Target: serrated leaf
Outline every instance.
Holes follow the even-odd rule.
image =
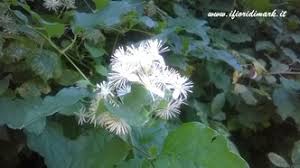
[[[88,96],[88,92],[84,89],[71,87],[72,88],[67,88],[63,89],[54,96],[48,96],[43,99],[38,97],[34,97],[30,99],[17,99],[13,100],[6,98],[0,98],[0,105],[1,108],[0,113],[0,125],[5,124],[9,127],[15,129],[21,129],[28,126],[33,123],[44,119],[48,116],[60,111],[66,107],[71,106],[77,103],[81,99]],[[36,129],[42,129],[40,128],[33,128]]]
[[[159,168],[172,167],[199,167],[216,168],[220,167],[243,168],[249,168],[248,164],[237,154],[230,149],[228,141],[225,137],[219,134],[215,131],[201,124],[196,122],[184,124],[169,134],[166,139],[164,145],[163,150],[161,154],[158,159],[154,163],[155,167]]]
[[[177,17],[179,18],[171,19],[169,20],[168,25],[169,23],[168,27],[174,27],[181,28],[187,32],[190,33],[194,34],[202,38],[204,44],[209,44],[210,40],[207,34],[208,26],[206,26],[207,22],[208,21],[202,20],[201,20],[191,17]]]
[[[241,66],[235,57],[236,56],[234,56],[230,53],[224,50],[220,50],[210,49],[210,53],[208,53],[210,58],[215,58],[213,59],[221,60],[225,62],[231,66],[235,69],[239,71],[241,70]]]
[[[269,159],[275,166],[283,168],[287,168],[290,167],[290,166],[284,158],[283,158],[279,155],[275,153],[271,152],[269,154],[268,152],[268,157]]]
[[[28,145],[30,149],[36,151],[43,157],[48,168],[64,168],[68,167],[77,168],[93,168],[97,167],[102,168],[112,168],[126,157],[129,151],[129,145],[124,142],[120,139],[107,134],[103,130],[99,131],[93,130],[88,131],[83,135],[79,136],[77,139],[73,140],[67,138],[63,136],[62,128],[56,124],[50,123],[46,128],[43,133],[38,136],[34,134],[27,133],[27,139]]]
[[[35,55],[31,58],[27,60],[27,62],[31,67],[34,72],[38,75],[45,80],[47,80],[51,78],[59,77],[62,73],[62,67],[61,58],[54,52],[46,50],[38,50]]]
[[[119,24],[121,21],[121,16],[122,16],[127,13],[134,9],[133,5],[127,2],[123,1],[111,1],[104,9],[97,12],[93,14],[84,13],[80,13],[76,12],[74,16],[75,20],[75,26],[76,26],[84,28],[89,28],[97,26],[109,27],[115,25]]]

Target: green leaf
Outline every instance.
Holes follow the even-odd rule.
[[[127,161],[125,161],[118,165],[117,168],[148,168],[152,167],[152,166],[149,160],[145,159],[133,158],[135,159],[131,159]]]
[[[111,1],[104,9],[99,11],[93,14],[84,13],[80,13],[76,12],[74,18],[75,16],[75,25],[79,27],[85,28],[89,28],[97,26],[110,27],[119,24],[121,21],[121,17],[125,14],[129,12],[134,9],[134,6],[127,2],[123,1]]]
[[[130,149],[128,145],[120,139],[106,134],[105,131],[99,130],[101,131],[92,130],[88,131],[83,135],[79,136],[77,139],[73,140],[67,138],[63,136],[62,128],[56,124],[50,123],[46,128],[42,134],[38,135],[27,133],[27,137],[28,145],[31,149],[37,152],[44,157],[44,160],[48,168],[65,168],[69,167],[76,168],[93,168],[97,167],[102,168],[112,168],[126,157]]]
[[[1,106],[0,115],[0,125],[5,124],[14,129],[21,129],[28,126],[33,123],[45,119],[45,117],[49,116],[64,109],[66,107],[71,106],[78,102],[81,99],[88,96],[88,92],[84,89],[71,87],[72,88],[67,88],[63,89],[54,96],[48,96],[43,99],[38,97],[34,97],[30,99],[17,99],[13,100],[5,98],[0,98],[0,108]],[[36,129],[42,129],[40,128],[33,128]]]
[[[92,46],[87,43],[84,43],[85,48],[86,48],[92,57],[95,58],[103,56],[105,53],[106,55],[106,51],[102,48],[99,48]]]
[[[59,78],[55,79],[57,83],[61,84],[59,85],[68,86],[74,84],[78,81],[82,79],[82,76],[76,71],[74,71],[70,69],[64,69],[61,76]]]
[[[182,6],[176,3],[174,3],[173,8],[174,11],[177,16],[183,17],[187,16],[189,11]]]
[[[148,151],[148,153],[150,153],[152,158],[155,158],[160,152],[162,148],[165,137],[168,135],[168,130],[166,127],[165,123],[158,121],[153,121],[151,124],[151,122],[146,125],[143,127],[133,127],[131,131],[131,140],[133,145],[137,147],[141,150]],[[144,156],[137,150],[135,150],[135,156]]]
[[[300,62],[300,60],[299,60],[297,55],[296,54],[292,49],[288,48],[285,48],[283,47],[281,48],[285,56],[289,57],[293,62]]]
[[[0,95],[4,93],[8,88],[9,86],[9,82],[12,76],[10,75],[7,76],[0,80]]]
[[[225,68],[223,68],[220,64],[208,63],[207,62],[206,68],[208,72],[210,82],[211,82],[219,89],[221,89],[226,92],[229,91],[231,84],[231,80],[229,76],[225,73]]]
[[[37,97],[41,95],[40,90],[38,86],[35,82],[31,81],[29,81],[24,83],[19,87],[17,89],[18,93],[24,98],[28,98]]]
[[[290,166],[284,158],[283,158],[279,155],[275,153],[271,152],[269,154],[268,152],[268,157],[269,159],[275,166],[283,168],[289,168]]]
[[[269,59],[271,59],[271,63],[272,67],[270,69],[271,72],[274,73],[280,73],[285,72],[289,70],[289,65],[285,64],[282,63],[272,58]]]
[[[240,84],[236,84],[234,89],[235,93],[239,94],[243,99],[245,102],[246,103],[250,105],[256,105],[257,101],[255,97],[254,97],[252,92],[245,86]]]
[[[157,26],[157,23],[149,17],[147,16],[141,16],[143,17],[139,17],[139,21],[149,28],[153,28]]]
[[[296,44],[300,43],[300,35],[295,33],[293,34],[291,34],[292,39],[293,39]]]
[[[236,57],[227,51],[225,50],[218,50],[210,48],[205,48],[207,49],[203,52],[208,52],[204,55],[208,58],[212,58],[218,60],[224,61],[225,62],[231,66],[235,69],[239,71],[242,69],[240,63],[238,62]]]
[[[98,10],[102,9],[107,6],[110,2],[110,0],[93,0],[96,6],[97,11]]]
[[[299,124],[300,122],[300,114],[299,112],[300,106],[297,96],[298,95],[294,92],[284,88],[278,88],[274,90],[273,95],[273,102],[277,107],[277,111],[278,113],[282,118],[284,120],[288,117],[292,117],[295,121],[295,122]]]
[[[48,35],[48,36],[53,37],[59,37],[64,33],[65,29],[65,25],[60,23],[52,23],[44,21],[41,23],[43,23],[46,31]]]
[[[269,41],[257,41],[255,45],[256,52],[257,51],[261,51],[265,50],[270,51],[275,51],[276,49],[275,45],[271,42]]]
[[[217,36],[218,39],[220,37],[232,43],[241,43],[248,42],[252,41],[252,39],[248,34],[242,33],[232,33],[232,32],[220,29],[211,29],[213,30],[209,31],[213,33],[213,35]]]
[[[52,78],[59,77],[62,73],[62,65],[61,58],[54,52],[46,50],[38,50],[35,55],[31,58],[27,60],[28,65],[30,65],[32,69],[36,74],[40,76],[45,80],[51,79]]]
[[[119,107],[114,107],[110,104],[106,104],[106,109],[107,107],[108,111],[117,116],[125,120],[129,125],[134,126],[141,126],[145,124],[143,123],[149,119],[148,112],[145,108],[145,106],[150,104],[152,101],[148,91],[143,87],[138,85],[133,85],[129,94],[125,95],[123,99],[123,103],[118,106]]]
[[[271,109],[272,105],[271,107],[266,105],[266,108],[264,109],[257,109],[257,107],[255,106],[246,105],[242,104],[238,104],[235,109],[239,112],[237,118],[236,118],[239,123],[239,125],[244,126],[239,128],[248,128],[253,130],[257,130],[263,128],[268,127],[271,125],[270,120],[274,113],[273,111],[267,109]]]
[[[223,93],[219,93],[218,96],[217,94],[215,98],[214,96],[214,98],[211,105],[211,110],[212,114],[215,114],[221,112],[223,107],[225,103],[225,94]]]
[[[95,68],[96,72],[102,75],[103,76],[107,76],[108,75],[108,71],[106,67],[102,65],[96,65]]]
[[[247,168],[249,167],[245,161],[237,154],[231,150],[230,146],[227,139],[223,136],[219,134],[215,131],[201,124],[196,122],[184,124],[168,135],[165,141],[164,145],[163,150],[160,156],[154,163],[155,167],[159,168],[172,167],[186,167],[193,168],[191,167],[216,168],[222,167],[239,168]]]
[[[177,17],[179,18],[171,19],[169,20],[168,25],[169,23],[168,27],[176,27],[181,28],[187,32],[190,33],[194,34],[198,36],[202,39],[205,44],[209,44],[210,40],[207,34],[208,27],[206,26],[207,22],[208,21],[203,20],[199,20],[195,18],[191,17]]]

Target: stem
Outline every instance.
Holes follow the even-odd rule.
[[[93,84],[91,82],[86,76],[80,69],[70,58],[65,52],[72,47],[76,40],[77,36],[76,34],[73,41],[73,42],[63,50],[61,50],[56,44],[55,45],[51,39],[42,33],[33,29],[35,31],[39,34],[46,40],[48,41],[51,46],[55,49],[69,61],[73,66],[81,75],[84,79],[88,81],[92,86]]]
[[[72,48],[75,43],[77,39],[77,34],[75,34],[74,38],[71,43],[71,44],[66,47],[66,48],[62,50],[63,53],[67,53],[65,52]]]
[[[130,143],[131,147],[132,147],[138,151],[143,154],[149,159],[151,159],[151,156],[146,152],[141,149],[140,149],[137,147],[131,144]]]
[[[114,52],[115,49],[118,41],[119,39],[119,35],[121,34],[118,33],[114,42],[112,50]]]
[[[146,34],[150,36],[154,36],[155,34],[142,30],[133,28],[129,29],[129,31],[134,31]]]
[[[94,11],[87,1],[85,0],[83,0],[87,7],[94,13]]]

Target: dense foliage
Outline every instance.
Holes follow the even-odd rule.
[[[116,1],[104,0],[62,0],[60,5],[52,6],[60,0],[12,0],[0,2],[0,126],[0,167],[15,167],[27,163],[26,158],[31,160],[30,167],[42,167],[44,163],[48,168],[140,167],[194,167],[217,168],[221,167],[236,168],[259,167],[300,167],[300,136],[298,130],[300,126],[300,58],[300,4],[298,0],[283,1],[279,0],[154,0],[147,1],[131,0]],[[148,39],[162,39],[169,48],[163,55],[166,64],[190,79],[193,83],[192,92],[181,109],[181,115],[169,121],[150,114],[151,98],[143,87],[134,86],[132,91],[120,99],[121,105],[117,108],[105,104],[97,105],[96,112],[104,108],[130,124],[129,134],[116,135],[98,125],[88,124],[78,125],[78,114],[89,109],[95,98],[95,89],[99,83],[106,80],[111,69],[110,62],[112,53],[120,46],[135,44]],[[259,11],[288,10],[286,18],[207,18],[208,11],[221,11],[228,12],[234,9],[242,11],[255,9]],[[158,107],[166,107],[166,102],[159,102]]]

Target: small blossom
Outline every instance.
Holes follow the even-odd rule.
[[[100,115],[99,116],[98,121],[99,125],[100,125],[106,129],[110,132],[114,133],[119,136],[128,134],[129,130],[130,132],[130,127],[127,123],[127,122],[122,119],[113,116],[109,113],[106,112]]]
[[[106,100],[111,97],[115,97],[114,96],[111,90],[111,87],[108,82],[104,81],[102,83],[98,84],[97,85],[97,90],[99,90],[99,93],[98,91],[97,96]]]
[[[189,78],[178,76],[176,80],[175,79],[173,83],[172,84],[172,85],[174,89],[172,96],[173,96],[173,99],[177,99],[179,98],[186,99],[187,97],[188,92],[192,92],[191,89],[193,87],[193,83],[192,82],[187,79]]]
[[[139,77],[141,78],[141,82],[148,91],[152,94],[154,94],[160,97],[164,97],[165,93],[164,92],[154,80],[150,80],[152,79],[150,78],[149,77],[144,75],[144,76]],[[152,97],[154,98],[153,95]]]
[[[62,4],[63,3],[59,0],[44,0],[43,6],[49,10],[57,11],[61,6]]]
[[[131,92],[131,85],[127,84],[125,86],[119,87],[116,91],[118,96],[120,97],[125,95]]]
[[[75,5],[75,0],[62,0],[62,5],[68,9],[72,9],[76,8]]]
[[[156,116],[163,119],[168,120],[174,118],[176,118],[180,113],[180,107],[182,103],[183,105],[183,101],[181,100],[171,100],[173,101],[169,102],[166,108],[157,110],[156,112]]]
[[[139,78],[136,73],[133,72],[134,67],[122,64],[116,64],[112,66],[112,72],[108,74],[108,78],[111,83],[112,84],[114,88],[123,87],[125,86],[127,82],[132,81],[130,82],[135,82],[139,81]]]
[[[81,125],[82,125],[87,122],[88,114],[87,115],[86,110],[84,106],[81,106],[83,107],[79,110],[80,111],[74,114],[78,117],[78,124]]]

